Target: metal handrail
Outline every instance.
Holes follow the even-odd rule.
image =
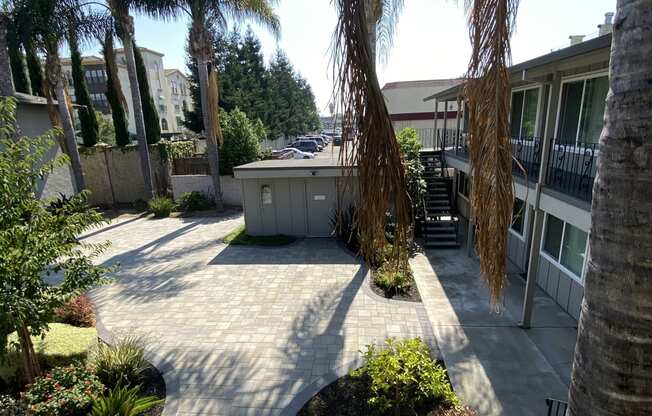
[[[546,398],[545,401],[548,408],[547,416],[565,416],[568,408],[568,404],[567,402],[551,398]]]

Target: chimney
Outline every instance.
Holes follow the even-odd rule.
[[[7,34],[9,19],[7,13],[0,13],[0,96],[12,96],[15,94],[15,90],[13,82],[12,73],[9,58],[7,44]]]
[[[582,42],[585,36],[583,35],[573,35],[569,36],[571,46],[574,45],[578,44]]]
[[[599,32],[599,36],[603,36],[604,35],[612,32],[613,25],[613,21],[614,13],[612,12],[606,12],[605,15],[604,23],[598,25]]]

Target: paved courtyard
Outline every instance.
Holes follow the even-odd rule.
[[[92,296],[98,308],[98,326],[113,334],[130,333],[143,335],[148,343],[147,356],[164,374],[168,392],[165,415],[240,415],[294,414],[305,400],[356,363],[364,345],[390,337],[422,337],[434,344],[424,308],[419,304],[386,301],[371,293],[367,286],[365,268],[332,239],[308,239],[280,248],[226,246],[220,239],[243,222],[240,213],[220,218],[173,218],[156,220],[123,215],[109,225],[86,235],[87,242],[112,241],[112,245],[100,260],[105,265],[120,263],[115,282],[94,290]]]

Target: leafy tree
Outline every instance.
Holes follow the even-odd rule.
[[[25,58],[22,50],[22,46],[15,16],[11,16],[8,23],[7,42],[8,51],[15,91],[24,93],[31,94],[31,90],[25,64]]]
[[[3,254],[0,258],[0,275],[2,279],[2,289],[0,293],[0,358],[5,358],[8,351],[8,336],[13,330],[17,330],[26,376],[31,383],[41,372],[30,336],[42,336],[47,330],[56,308],[61,306],[72,297],[100,282],[106,270],[93,264],[92,258],[103,250],[107,244],[91,245],[77,241],[77,235],[104,222],[102,215],[89,208],[86,201],[86,191],[69,198],[63,196],[58,200],[47,202],[39,200],[34,192],[42,178],[67,161],[65,156],[43,163],[45,155],[57,144],[56,139],[60,132],[52,130],[37,138],[16,137],[15,117],[16,101],[10,97],[0,100],[0,146],[4,149],[0,154],[0,249]],[[45,280],[55,273],[63,278],[59,284],[53,285]]]
[[[71,68],[73,83],[75,91],[76,104],[84,106],[78,110],[78,114],[81,127],[81,133],[84,146],[91,147],[95,145],[98,141],[98,124],[94,107],[86,84],[81,54],[79,50],[79,45],[76,33],[71,29],[68,40],[71,56]]]
[[[120,86],[120,81],[117,75],[117,70],[113,40],[113,31],[107,31],[104,41],[102,51],[105,62],[105,68],[107,75],[107,88],[105,94],[110,107],[115,135],[115,143],[119,146],[127,146],[131,141],[130,135],[128,129],[128,121],[125,110],[126,102]]]
[[[147,142],[149,144],[157,143],[160,139],[161,130],[160,123],[154,100],[150,92],[150,88],[147,76],[147,72],[144,63],[141,52],[134,42],[134,55],[136,66],[136,70],[138,78],[138,83],[145,126]]]
[[[221,147],[220,158],[220,174],[231,174],[233,171],[233,167],[243,164],[252,162],[256,160],[260,151],[261,132],[260,127],[262,123],[257,122],[252,122],[245,113],[236,108],[230,112],[222,110],[220,114],[221,125],[224,141]]]
[[[424,169],[420,158],[421,142],[415,129],[411,128],[405,128],[398,133],[396,137],[398,142],[406,178],[408,191],[415,216],[423,212],[422,200],[426,190],[426,183],[424,179]]]

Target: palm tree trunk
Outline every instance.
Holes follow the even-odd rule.
[[[48,84],[54,87],[57,103],[59,121],[63,130],[65,149],[70,159],[75,181],[76,191],[79,192],[85,189],[85,185],[82,167],[77,145],[74,127],[69,107],[59,58],[56,45],[49,45],[46,56],[46,68]]]
[[[146,132],[138,81],[133,46],[133,19],[130,15],[125,17],[119,16],[115,16],[120,22],[122,29],[123,30],[119,31],[124,50],[132,100],[136,130],[137,140],[139,148],[140,159],[146,196],[149,200],[154,197],[154,189],[152,177],[150,159],[146,137]]]
[[[569,416],[649,415],[652,407],[652,195],[650,191],[652,182],[652,82],[652,3],[648,0],[618,0],[612,40],[610,66],[610,91],[607,97],[604,126],[600,140],[597,175],[594,183],[589,258],[569,395]]]
[[[21,347],[21,353],[25,374],[26,381],[31,384],[42,374],[41,370],[28,329],[22,321],[17,327],[17,331],[20,345]]]

